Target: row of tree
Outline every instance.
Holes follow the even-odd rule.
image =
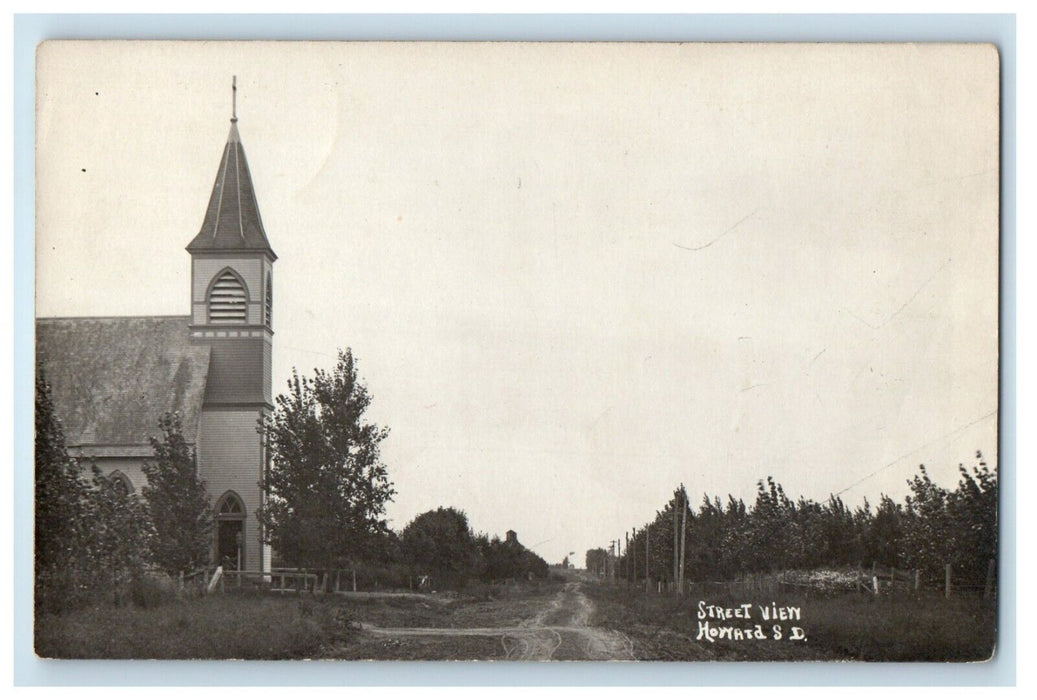
[[[418,576],[432,576],[438,586],[459,586],[469,579],[490,580],[547,576],[547,564],[517,542],[502,542],[499,538],[473,534],[463,510],[439,507],[419,515],[398,533],[390,530],[385,519],[385,505],[396,494],[380,455],[380,445],[390,431],[364,419],[372,397],[359,379],[354,358],[349,349],[340,353],[332,371],[316,370],[312,379],[293,374],[286,393],[277,397],[275,410],[261,426],[272,461],[265,485],[268,500],[260,515],[268,541],[272,544],[280,565],[313,569],[353,568],[359,565],[400,566]]]
[[[61,425],[54,411],[50,388],[42,371],[36,373],[35,423],[35,544],[34,557],[35,607],[37,611],[57,611],[96,597],[97,591],[109,591],[120,595],[152,565],[171,571],[187,571],[208,561],[211,512],[204,489],[193,469],[193,457],[182,436],[178,416],[170,415],[160,419],[163,441],[151,439],[156,456],[143,467],[148,482],[138,497],[129,493],[122,481],[104,476],[97,468],[69,455]]]
[[[491,537],[482,533],[474,535],[464,512],[453,508],[438,508],[419,515],[404,528],[399,537],[399,551],[401,559],[412,567],[432,576],[442,585],[454,587],[463,586],[466,581],[476,579],[486,582],[514,579],[545,578],[548,574],[548,563],[514,539],[501,540],[498,536]]]
[[[277,397],[275,410],[258,425],[271,459],[263,484],[268,499],[257,515],[279,565],[324,570],[361,566],[400,567],[418,576],[433,576],[437,586],[461,586],[469,579],[494,580],[547,576],[547,563],[515,541],[473,534],[463,511],[443,507],[419,515],[398,534],[390,530],[385,519],[385,504],[396,494],[378,450],[389,431],[363,419],[372,398],[358,377],[354,358],[347,348],[331,371],[316,370],[312,380],[293,371],[287,393]],[[84,462],[69,455],[45,375],[38,369],[36,381],[36,501],[35,575],[37,609],[60,609],[90,597],[91,591],[120,591],[153,566],[175,576],[211,564],[213,516],[211,504],[197,470],[194,450],[183,436],[179,417],[173,413],[159,418],[162,439],[151,439],[154,457],[142,467],[147,481],[138,497]]]
[[[919,569],[927,581],[942,583],[945,565],[951,564],[957,580],[974,585],[983,585],[990,560],[997,557],[997,515],[998,487],[996,475],[977,451],[975,464],[971,470],[959,464],[959,483],[951,490],[934,483],[923,465],[908,483],[911,492],[902,503],[883,495],[875,508],[867,501],[851,509],[836,495],[821,503],[802,497],[793,501],[771,477],[759,482],[755,502],[748,506],[741,499],[704,496],[697,510],[689,502],[682,486],[652,521],[635,532],[618,561],[609,550],[598,548],[586,552],[586,566],[590,571],[607,572],[613,566],[619,575],[643,580],[646,572],[646,539],[648,574],[653,580],[674,580],[675,561],[680,562],[682,538],[686,581],[730,580],[741,574],[773,571],[877,564],[905,569]]]

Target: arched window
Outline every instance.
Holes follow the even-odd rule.
[[[222,519],[240,519],[245,517],[245,511],[244,506],[239,496],[233,492],[227,492],[221,498],[217,506],[217,518]]]
[[[108,479],[114,491],[120,496],[127,496],[134,491],[132,483],[127,476],[117,470],[108,475]]]
[[[268,327],[272,327],[272,273],[268,273],[265,294],[265,323]]]
[[[208,311],[209,323],[217,324],[222,323],[245,323],[247,319],[247,292],[243,281],[231,269],[225,269],[216,279],[209,290],[208,303]]]

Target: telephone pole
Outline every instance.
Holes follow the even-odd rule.
[[[680,572],[679,577],[680,595],[684,594],[685,551],[686,539],[687,500],[687,496],[685,488],[682,482],[681,487],[682,503],[681,526],[680,559]]]
[[[650,585],[649,545],[651,523],[649,523],[644,530],[645,538],[645,575],[646,593],[650,593],[651,586]]]
[[[624,533],[624,550],[626,554],[627,561],[625,563],[623,574],[628,583],[630,579],[630,563],[629,540],[630,540],[629,531]]]
[[[616,574],[616,550],[617,540],[612,540],[610,544],[609,563],[609,577],[614,583]]]
[[[677,500],[675,497],[673,508],[673,576],[672,580],[675,588],[674,592],[676,592],[676,587],[678,575],[678,569],[679,565],[678,556],[678,544],[679,540],[678,535],[678,519]]]

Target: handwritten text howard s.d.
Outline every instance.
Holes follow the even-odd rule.
[[[714,643],[718,640],[740,641],[745,640],[770,640],[807,641],[803,627],[779,623],[798,622],[802,619],[801,608],[793,606],[780,606],[773,602],[763,605],[747,603],[729,607],[709,604],[701,599],[698,603],[698,633],[696,639]]]

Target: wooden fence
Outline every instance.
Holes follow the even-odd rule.
[[[986,599],[997,595],[996,561],[990,559],[985,582],[980,584],[955,578],[952,564],[945,564],[943,581],[927,580],[920,569],[905,570],[873,564],[867,569],[859,565],[855,572],[840,571],[827,578],[815,574],[815,579],[805,572],[788,571],[747,574],[725,581],[685,581],[682,587],[669,580],[612,580],[621,585],[635,586],[649,594],[704,595],[772,595],[795,592],[820,595],[853,592],[863,595],[899,596],[914,595],[938,590],[945,597],[950,598],[959,595],[981,595]]]
[[[266,572],[260,571],[238,570],[208,567],[179,576],[181,591],[193,586],[210,593],[231,590],[246,590],[284,594],[342,594],[361,591],[412,590],[421,590],[421,577],[408,577],[402,589],[391,577],[381,585],[378,579],[365,580],[358,587],[358,569],[320,569],[276,568]]]

